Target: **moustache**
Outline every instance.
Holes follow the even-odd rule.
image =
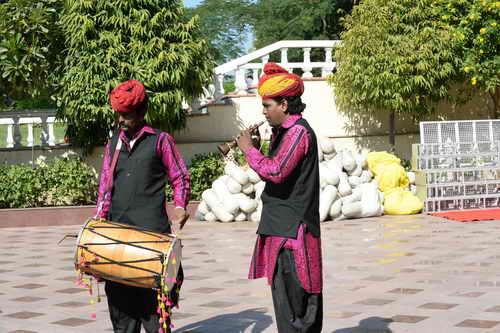
[[[123,122],[119,122],[118,125],[119,128],[124,130],[128,130],[130,128],[129,125],[128,125]]]

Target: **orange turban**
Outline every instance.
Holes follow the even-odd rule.
[[[110,95],[110,102],[113,109],[117,112],[129,112],[133,111],[137,109],[143,105],[147,97],[146,92],[144,85],[140,82],[136,80],[130,80],[122,83],[113,89]]]
[[[263,99],[281,97],[299,96],[303,94],[304,90],[304,84],[302,79],[298,76],[288,71],[277,64],[269,61],[264,67],[264,75],[259,79],[258,92]]]

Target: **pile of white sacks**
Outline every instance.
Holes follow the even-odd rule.
[[[244,170],[238,166],[233,162],[227,162],[225,168],[225,174],[214,181],[211,188],[204,191],[202,195],[202,200],[199,205],[196,214],[198,219],[208,221],[232,222],[233,221],[250,221],[259,222],[262,210],[262,202],[260,197],[264,189],[265,183],[253,169],[249,168]]]
[[[320,219],[322,222],[328,219],[337,220],[348,218],[355,218],[377,216],[382,215],[384,210],[383,203],[383,195],[378,189],[378,184],[373,178],[372,172],[368,169],[366,155],[346,150],[336,152],[334,145],[331,139],[319,137],[320,184],[321,189],[320,196]]]
[[[318,137],[318,150],[320,165],[320,201],[319,212],[321,221],[378,216],[382,215],[384,211],[384,194],[378,190],[378,185],[367,165],[366,154],[344,150],[337,152],[331,139],[324,137]],[[208,221],[230,222],[235,221],[248,221],[259,222],[262,210],[262,202],[260,198],[265,185],[256,172],[250,168],[244,170],[231,161],[225,165],[225,174],[212,183],[212,188],[203,192],[201,201],[196,214],[198,219]]]

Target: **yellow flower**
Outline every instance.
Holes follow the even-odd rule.
[[[466,20],[465,20],[461,23],[466,24],[469,22]]]
[[[484,52],[485,51],[481,49],[480,52],[480,54],[483,54]]]
[[[482,44],[484,42],[484,38],[481,38],[480,36],[479,40]]]
[[[477,84],[477,80],[476,77],[473,77],[471,80],[472,85],[476,85]]]
[[[490,24],[492,27],[496,27],[498,25],[496,24],[498,23],[494,22]]]
[[[465,67],[464,70],[467,74],[471,69],[470,67]]]
[[[486,29],[485,28],[481,28],[480,31],[481,35],[482,34],[486,33]]]

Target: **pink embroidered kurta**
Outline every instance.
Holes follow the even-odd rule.
[[[173,200],[176,207],[181,207],[185,209],[189,201],[190,191],[189,173],[182,158],[175,145],[174,139],[167,133],[161,132],[157,141],[156,154],[161,160],[165,169],[168,179],[173,189]],[[110,167],[112,156],[110,156],[110,142],[105,146],[103,165],[101,172],[99,188],[99,192],[95,217],[98,218],[107,218],[110,209],[111,201],[111,196],[109,192],[106,196],[107,185],[112,177]],[[127,136],[124,131],[120,131],[119,136],[126,148],[131,151],[133,144],[146,133],[155,134],[155,132],[151,127],[146,125],[130,140]]]
[[[295,239],[275,236],[258,235],[250,268],[249,279],[267,277],[268,285],[272,285],[278,255],[283,247],[293,251],[296,269],[301,285],[307,293],[320,293],[322,289],[322,266],[321,241],[319,237],[315,237],[307,231],[305,225],[301,223]],[[299,115],[290,115],[286,121],[281,125],[284,129],[288,129],[282,140],[277,154],[271,158],[263,155],[255,148],[248,149],[245,153],[246,159],[251,167],[267,182],[282,183],[293,171],[308,152],[310,142],[310,138],[306,128],[296,123],[303,116]],[[273,129],[272,142],[276,137],[277,129]]]

